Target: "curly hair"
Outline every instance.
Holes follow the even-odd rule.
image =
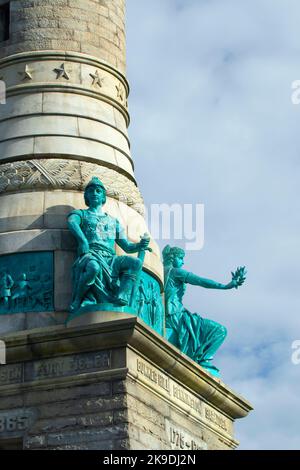
[[[163,249],[162,253],[163,257],[163,263],[165,266],[172,265],[174,260],[177,256],[183,257],[185,256],[185,252],[182,248],[178,247],[172,247],[169,245],[168,245]]]

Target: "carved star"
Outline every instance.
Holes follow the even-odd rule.
[[[22,81],[26,80],[29,79],[27,80],[31,80],[33,79],[32,75],[32,71],[26,63],[25,68],[26,69],[22,72],[18,72],[22,77]]]
[[[65,69],[65,64],[63,63],[60,67],[53,70],[57,75],[56,79],[62,78],[66,78],[64,79],[68,80],[70,79],[69,75]]]
[[[105,79],[100,77],[99,72],[97,69],[94,74],[90,73],[90,75],[93,79],[93,83],[92,84],[93,86],[98,85],[99,87],[103,87],[102,86],[104,80]]]
[[[119,101],[124,102],[124,91],[121,85],[120,84],[116,85],[117,95],[117,97],[121,100]]]

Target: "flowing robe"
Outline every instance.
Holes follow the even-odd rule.
[[[175,268],[171,267],[165,272],[166,285],[165,289],[166,307],[166,323],[167,333],[169,341],[196,362],[212,372],[214,375],[218,375],[218,369],[210,363],[214,354],[223,342],[226,336],[227,332],[225,327],[214,321],[202,317],[197,313],[192,313],[184,307],[182,301],[186,288],[186,284],[189,283],[189,277],[194,275],[181,268]]]

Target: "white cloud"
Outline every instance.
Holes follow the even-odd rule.
[[[132,120],[130,131],[137,178],[147,203],[204,203],[206,207],[205,246],[201,253],[187,253],[187,268],[197,273],[223,281],[229,279],[230,271],[238,265],[245,264],[249,272],[247,284],[237,292],[216,292],[190,288],[184,301],[189,308],[226,325],[230,335],[216,357],[216,364],[222,367],[224,381],[254,403],[255,411],[237,425],[237,436],[243,448],[300,448],[300,434],[295,417],[300,413],[299,392],[300,366],[291,365],[291,341],[300,339],[299,278],[299,250],[300,200],[299,195],[300,107],[291,104],[291,83],[300,78],[300,5],[298,0],[158,0],[151,1],[127,0],[128,20],[128,73],[132,91],[129,102]]]

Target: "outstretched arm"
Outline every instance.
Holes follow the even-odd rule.
[[[232,288],[227,285],[216,282],[216,281],[200,277],[190,272],[187,272],[186,280],[185,282],[189,284],[199,286],[210,289],[228,289]]]
[[[190,272],[180,269],[177,270],[176,277],[180,278],[184,282],[193,285],[199,286],[210,289],[220,289],[225,290],[235,288],[237,288],[242,285],[245,280],[246,273],[245,268],[238,268],[232,275],[232,279],[230,283],[226,284],[222,284],[212,280],[204,278]]]

